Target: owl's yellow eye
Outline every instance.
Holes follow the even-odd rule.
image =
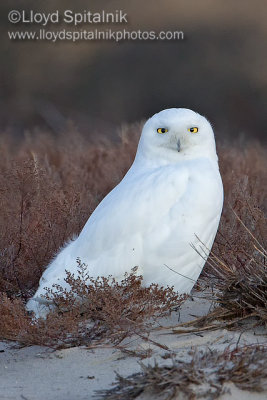
[[[169,131],[167,130],[169,129],[163,128],[158,128],[157,131],[158,133],[163,134]]]
[[[197,133],[198,132],[198,128],[196,127],[191,127],[193,128],[189,128],[188,131],[189,132],[193,133]]]

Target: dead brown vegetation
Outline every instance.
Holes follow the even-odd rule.
[[[4,135],[0,135],[0,219],[1,223],[0,238],[0,305],[2,318],[0,324],[1,337],[16,339],[23,337],[24,342],[39,343],[55,343],[55,339],[65,341],[66,326],[78,343],[84,333],[77,334],[77,320],[70,317],[71,313],[51,314],[45,323],[40,323],[37,327],[25,313],[23,304],[34,292],[44,268],[55,253],[71,236],[79,233],[90,214],[98,203],[121,179],[129,167],[133,160],[140,131],[140,125],[125,126],[121,131],[121,137],[117,142],[102,141],[92,143],[78,133],[72,125],[68,131],[56,137],[44,132],[36,132],[32,135],[26,134],[24,140],[17,142]],[[210,262],[204,272],[218,289],[221,294],[220,302],[226,307],[229,319],[256,313],[259,318],[266,320],[266,276],[265,249],[266,227],[264,219],[266,190],[265,179],[266,166],[265,151],[258,143],[249,143],[246,147],[229,145],[219,146],[220,169],[222,173],[226,197],[223,215]],[[111,310],[100,308],[101,312],[97,314],[101,321],[105,320],[104,311],[108,314]],[[140,288],[140,277],[126,283],[136,285]],[[122,318],[121,325],[126,321]],[[152,317],[150,311],[147,316]]]
[[[136,142],[140,129],[138,125],[123,129],[122,138],[118,143],[101,142],[96,145],[89,142],[77,133],[73,127],[67,132],[57,137],[44,133],[37,133],[31,136],[26,134],[25,140],[18,143],[6,136],[0,136],[0,217],[1,224],[0,239],[0,291],[5,292],[10,297],[18,297],[27,298],[36,287],[43,269],[59,248],[72,236],[79,233],[91,213],[102,198],[120,181],[132,162],[136,148]]]
[[[99,398],[109,400],[136,399],[144,392],[152,398],[169,399],[169,400],[178,398],[177,396],[182,394],[184,399],[192,400],[197,398],[214,399],[218,398],[225,390],[222,384],[232,382],[240,389],[244,390],[263,391],[263,380],[267,378],[267,374],[264,368],[264,364],[266,356],[266,348],[259,346],[251,346],[253,347],[237,348],[231,351],[228,347],[224,352],[213,351],[209,349],[205,351],[196,349],[196,348],[189,353],[189,361],[184,361],[174,358],[171,366],[160,366],[156,363],[154,366],[141,364],[142,372],[125,378],[117,374],[117,384],[112,390],[99,391]]]
[[[221,159],[222,171],[226,195],[224,209],[219,230],[213,250],[208,261],[209,265],[204,272],[215,287],[215,301],[219,306],[214,313],[209,315],[209,319],[229,319],[233,322],[250,317],[256,317],[260,323],[267,324],[267,287],[266,216],[266,176],[267,167],[265,150],[257,144],[241,150],[240,148],[230,150],[226,148],[222,149]],[[205,325],[209,322],[205,319]]]
[[[154,321],[158,318],[166,316],[175,308],[179,307],[186,296],[180,296],[171,288],[163,288],[153,284],[148,287],[142,287],[142,277],[136,274],[137,269],[126,275],[122,281],[116,282],[112,276],[93,279],[88,275],[86,266],[78,258],[78,277],[76,278],[68,271],[66,281],[70,287],[70,292],[56,284],[53,289],[48,290],[46,297],[52,304],[52,309],[46,319],[32,319],[25,311],[23,303],[20,299],[11,300],[3,293],[0,299],[0,312],[1,316],[0,327],[0,338],[19,341],[24,344],[41,344],[57,348],[75,345],[90,345],[92,341],[108,341],[115,344],[134,334],[144,334],[148,332]]]

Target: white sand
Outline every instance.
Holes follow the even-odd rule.
[[[140,370],[138,358],[129,356],[114,348],[98,348],[91,350],[80,347],[55,351],[47,348],[36,346],[21,348],[15,348],[13,343],[7,343],[1,342],[0,348],[0,374],[0,400],[87,400],[92,399],[96,390],[110,388],[115,379],[115,370],[125,377]],[[166,330],[152,332],[151,338],[165,345],[181,359],[186,359],[188,350],[193,346],[204,348],[208,346],[212,349],[217,349],[221,350],[230,345],[235,346],[239,339],[239,344],[266,343],[266,337],[253,331],[244,332],[240,338],[240,332],[234,331],[220,330],[198,334],[165,334]],[[208,312],[210,305],[207,300],[197,299],[195,301],[187,300],[182,307],[180,314],[180,323],[193,319],[193,315],[201,316]],[[161,366],[170,362],[161,358],[167,351],[138,338],[125,341],[131,342],[126,348],[141,351],[150,347],[153,355],[142,362],[153,364],[155,359]],[[234,385],[230,384],[231,394],[222,395],[220,400],[235,399],[267,399],[267,393],[251,393],[238,390]],[[178,312],[168,319],[161,322],[165,325],[178,324]],[[139,400],[152,398],[148,395],[142,395]]]

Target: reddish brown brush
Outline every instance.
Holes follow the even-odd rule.
[[[46,298],[53,302],[53,311],[48,314],[47,319],[32,320],[26,313],[21,300],[10,300],[4,294],[0,299],[0,313],[2,317],[0,324],[0,336],[4,339],[17,340],[25,344],[42,344],[57,347],[61,347],[73,345],[89,344],[94,340],[108,340],[114,343],[119,342],[126,337],[147,332],[156,319],[170,314],[173,309],[178,307],[187,296],[180,296],[171,288],[163,288],[153,284],[148,287],[142,287],[142,278],[133,271],[125,276],[121,282],[117,282],[112,276],[94,279],[89,277],[86,266],[78,260],[78,279],[68,272],[66,280],[70,288],[69,292],[56,284],[52,290],[48,290]]]
[[[2,318],[0,333],[2,337],[16,337],[30,325],[31,336],[36,328],[24,312],[23,304],[35,291],[44,268],[62,245],[73,235],[78,234],[93,210],[99,202],[121,179],[133,161],[141,126],[139,124],[123,128],[121,138],[114,142],[105,141],[94,143],[79,135],[71,125],[69,131],[54,137],[44,132],[36,132],[32,135],[27,134],[24,139],[17,142],[4,135],[0,136],[0,275],[1,311],[6,315],[4,323]],[[252,313],[256,310],[263,315],[263,302],[258,290],[262,293],[266,286],[255,282],[266,264],[262,256],[266,234],[264,220],[265,173],[266,169],[264,149],[258,143],[251,143],[244,148],[240,146],[226,145],[219,147],[220,164],[226,196],[224,210],[213,252],[222,263],[217,266],[218,273],[222,274],[219,280],[212,267],[204,268],[216,285],[224,284],[224,289],[220,286],[221,293],[236,293],[239,297],[233,302],[239,306],[239,311],[230,315],[240,315]],[[47,329],[42,340],[46,342],[45,335],[53,341],[56,336],[57,323],[62,328],[66,320],[70,331],[77,331],[77,321],[72,325],[69,313],[50,315],[46,322],[46,328],[39,325],[38,329]],[[244,306],[247,299],[240,301],[240,293],[245,291],[253,297],[253,307]],[[112,315],[112,310],[104,309],[102,302],[97,314],[100,321],[105,320],[104,313]],[[240,281],[238,276],[246,276],[250,279],[240,287],[235,283]],[[125,324],[125,316],[129,319],[130,302],[126,314],[118,313],[122,318],[121,326]],[[126,283],[140,287],[136,277]],[[108,307],[118,307],[115,299]],[[139,291],[140,299],[146,293]],[[116,327],[117,320],[109,325]],[[227,266],[227,271],[223,269],[222,264]],[[149,317],[153,316],[146,307]],[[247,227],[251,234],[245,229],[242,223]],[[251,233],[257,241],[252,240]]]
[[[125,277],[122,281],[118,282],[111,276],[98,278],[97,279],[91,278],[87,272],[87,268],[78,258],[78,279],[68,272],[66,280],[71,290],[64,289],[59,285],[55,285],[55,290],[49,290],[46,297],[54,302],[55,312],[60,313],[70,313],[78,318],[81,314],[83,318],[95,324],[92,330],[94,337],[106,337],[113,338],[112,341],[116,341],[128,336],[148,330],[156,319],[170,314],[173,309],[180,305],[187,296],[180,296],[171,288],[164,288],[154,284],[147,287],[142,286],[142,276],[136,275],[137,267],[130,273],[125,273]]]
[[[266,204],[266,159],[264,150],[258,144],[249,148],[230,150],[224,148],[221,155],[221,161],[226,195],[224,209],[217,238],[212,252],[209,258],[209,267],[205,268],[205,273],[209,278],[209,283],[213,280],[216,291],[215,301],[221,306],[212,314],[215,319],[220,316],[235,319],[255,316],[262,324],[267,324],[267,284],[266,239],[267,235],[265,210]]]
[[[133,126],[124,130],[124,135],[118,143],[101,142],[97,145],[91,143],[72,130],[56,137],[43,133],[37,133],[18,143],[4,136],[0,138],[0,219],[1,223],[0,240],[0,291],[7,293],[10,297],[17,296],[28,297],[35,289],[44,268],[62,245],[72,236],[79,232],[98,203],[121,179],[131,164],[135,153],[137,137],[140,131],[140,126]]]
[[[34,345],[32,344],[45,345],[57,348],[80,344],[79,343],[79,332],[78,321],[74,319],[72,315],[64,315],[64,317],[51,313],[46,320],[41,319],[37,321],[33,321],[30,316],[26,313],[24,305],[21,299],[13,300],[9,299],[6,295],[2,294],[0,297],[0,313],[1,317],[0,322],[0,339],[5,340],[11,340],[16,341],[24,345]],[[86,339],[90,342],[90,337]]]

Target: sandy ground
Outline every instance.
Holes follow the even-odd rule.
[[[110,388],[115,379],[115,371],[124,376],[140,371],[139,361],[137,357],[127,355],[119,350],[110,347],[89,349],[83,347],[79,347],[55,351],[44,347],[35,346],[20,348],[14,343],[8,343],[0,342],[0,400],[92,400],[96,390]],[[131,350],[143,351],[149,348],[153,351],[150,357],[141,362],[153,364],[156,359],[159,365],[167,364],[170,360],[164,360],[161,356],[167,352],[172,352],[182,359],[186,359],[188,350],[195,346],[221,350],[230,345],[234,347],[239,340],[239,345],[267,342],[266,336],[262,335],[263,332],[247,331],[240,336],[240,332],[234,331],[220,330],[198,334],[169,334],[170,331],[160,330],[152,333],[151,338],[168,347],[169,350],[163,349],[139,338],[128,339],[127,348]],[[196,297],[194,301],[188,299],[183,305],[180,311],[168,319],[160,322],[165,326],[190,320],[195,316],[205,315],[210,307],[209,301]],[[230,392],[220,397],[221,400],[234,399],[250,400],[267,399],[267,392],[259,393],[241,391],[231,384],[227,386]],[[147,394],[139,396],[139,400],[153,399]]]

